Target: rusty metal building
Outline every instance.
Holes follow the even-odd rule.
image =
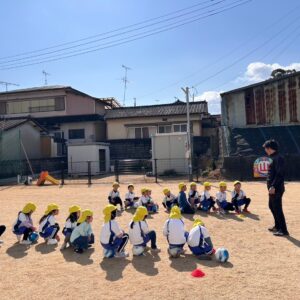
[[[245,173],[241,177],[251,177],[251,169],[252,159],[264,154],[262,146],[263,142],[267,139],[274,138],[279,142],[281,151],[287,158],[288,162],[291,161],[291,165],[287,168],[291,178],[295,178],[299,174],[300,164],[300,72],[293,72],[288,74],[227,92],[221,94],[222,100],[221,105],[222,111],[222,115],[220,135],[220,152],[223,158],[223,166],[225,174],[231,177],[237,177],[245,169]]]

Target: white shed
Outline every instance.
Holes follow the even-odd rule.
[[[179,174],[184,174],[188,173],[187,145],[187,133],[181,133],[157,134],[152,137],[152,156],[153,172],[155,169],[155,159],[157,159],[157,173],[162,174],[166,172],[170,172],[174,171]]]
[[[110,168],[110,157],[109,144],[107,143],[96,142],[94,143],[70,144],[68,144],[68,171],[69,175],[88,175],[88,161],[90,161],[91,167],[91,175],[97,175],[109,172]]]

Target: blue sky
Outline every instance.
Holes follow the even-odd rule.
[[[227,90],[266,78],[271,70],[279,65],[300,68],[299,48],[300,42],[300,13],[299,0],[252,0],[251,2],[234,9],[176,29],[119,46],[63,60],[9,70],[0,70],[0,81],[14,82],[20,84],[20,88],[44,85],[42,70],[49,72],[49,85],[58,84],[68,85],[97,97],[115,97],[122,102],[123,96],[123,84],[120,79],[124,76],[121,64],[132,67],[128,74],[129,81],[126,104],[131,106],[136,96],[138,105],[172,102],[175,97],[184,98],[180,86],[191,86],[201,82],[197,87],[198,99],[206,98],[210,103],[212,112],[218,112],[218,92]],[[77,0],[51,0],[46,1],[36,0],[2,0],[0,11],[1,37],[0,58],[48,47],[101,33],[139,22],[206,1],[202,0],[181,1],[177,0],[91,0],[87,1]],[[215,8],[234,3],[238,0],[222,0]],[[254,49],[261,47],[229,68],[228,66]],[[202,81],[221,70],[225,70],[217,76],[203,82]],[[2,63],[9,59],[0,59]],[[269,40],[266,46],[261,45]]]

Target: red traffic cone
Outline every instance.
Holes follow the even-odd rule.
[[[191,275],[194,277],[198,278],[199,277],[204,277],[205,275],[205,273],[199,269],[194,269],[196,270],[192,271]]]

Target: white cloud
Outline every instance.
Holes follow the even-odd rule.
[[[209,113],[214,114],[220,114],[221,110],[221,100],[220,93],[222,92],[212,91],[207,91],[203,93],[195,98],[196,101],[205,100],[208,102],[208,107]]]
[[[237,78],[236,82],[239,83],[253,83],[266,80],[266,79],[270,78],[272,71],[279,68],[284,69],[293,69],[300,70],[300,63],[293,63],[289,65],[285,66],[283,66],[277,63],[272,64],[268,64],[261,62],[253,62],[248,65],[246,70],[243,76]]]

